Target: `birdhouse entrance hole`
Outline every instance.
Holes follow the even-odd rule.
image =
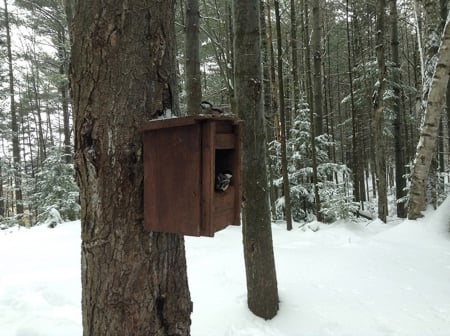
[[[241,121],[231,116],[191,116],[178,118],[152,121],[146,123],[143,128],[144,154],[144,226],[148,231],[166,232],[197,236],[210,236],[229,225],[240,225],[240,145]]]

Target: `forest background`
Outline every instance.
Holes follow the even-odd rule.
[[[288,1],[261,1],[262,52],[264,71],[264,99],[272,219],[284,219],[289,212],[297,223],[317,219],[328,222],[359,215],[381,218],[385,222],[390,215],[405,218],[408,214],[407,203],[416,154],[427,111],[427,102],[448,11],[448,1],[392,0],[386,1],[384,21],[380,24],[376,1],[351,1],[292,0]],[[67,75],[70,60],[69,17],[63,0],[3,0],[0,6],[0,226],[5,227],[17,224],[28,226],[45,223],[52,226],[63,220],[79,219],[78,188],[74,179],[73,154],[73,120]],[[228,112],[234,111],[234,95],[231,1],[201,0],[200,4],[201,74],[203,99]],[[426,202],[436,207],[450,193],[450,136],[450,110],[444,107],[439,109],[438,134],[431,149],[433,158],[425,189],[419,191],[426,196]],[[184,43],[185,1],[177,1],[178,80],[181,111],[186,114],[186,94],[184,79]],[[410,218],[420,215],[420,211],[411,211]]]

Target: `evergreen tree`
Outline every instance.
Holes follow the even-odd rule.
[[[311,143],[311,125],[308,105],[301,99],[300,108],[296,114],[287,146],[289,150],[288,154],[289,160],[289,176],[292,201],[293,218],[297,221],[311,221],[317,214],[315,203],[316,191],[313,176],[313,163]],[[351,172],[348,167],[342,164],[333,163],[328,156],[329,148],[335,144],[330,136],[324,134],[316,137],[317,173],[317,187],[321,197],[321,215],[325,221],[329,222],[343,218],[350,218],[354,216],[358,208],[357,204],[352,201],[349,192],[351,185]],[[280,154],[280,145],[276,140],[269,144],[272,165],[279,170]],[[279,218],[286,200],[282,197],[277,200],[277,212]],[[278,185],[282,182],[280,174],[274,183]],[[332,176],[338,176],[334,181]]]
[[[52,220],[56,211],[63,220],[74,220],[79,218],[79,206],[78,202],[79,194],[78,187],[75,182],[74,177],[74,171],[73,164],[65,162],[63,148],[54,147],[49,150],[49,154],[37,171],[35,175],[35,180],[34,187],[31,193],[30,202],[30,207],[36,209],[38,224],[46,223]],[[56,225],[52,223],[52,226]]]

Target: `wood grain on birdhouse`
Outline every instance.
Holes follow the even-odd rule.
[[[241,154],[240,143],[241,121],[231,116],[219,116],[205,115],[166,119],[147,122],[143,127],[144,159],[144,226],[147,231],[165,232],[196,236],[214,236],[214,233],[230,225],[240,225],[240,170]],[[219,178],[220,186],[216,185]]]

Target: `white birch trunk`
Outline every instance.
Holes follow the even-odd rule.
[[[424,72],[425,74],[424,68],[425,70],[424,59],[423,47],[422,38],[422,34],[420,21],[421,13],[421,7],[418,0],[414,0],[414,9],[415,25],[417,33],[417,39],[419,52],[420,64],[421,65],[420,69],[421,73],[422,85],[423,87]]]
[[[416,154],[411,181],[411,186],[409,194],[408,215],[408,219],[416,219],[422,216],[421,212],[425,207],[425,183],[430,170],[432,156],[435,149],[438,134],[440,119],[440,114],[445,101],[448,79],[449,81],[450,57],[450,32],[449,15],[444,31],[442,35],[440,47],[437,56],[437,61],[427,101],[426,110],[424,121]]]

